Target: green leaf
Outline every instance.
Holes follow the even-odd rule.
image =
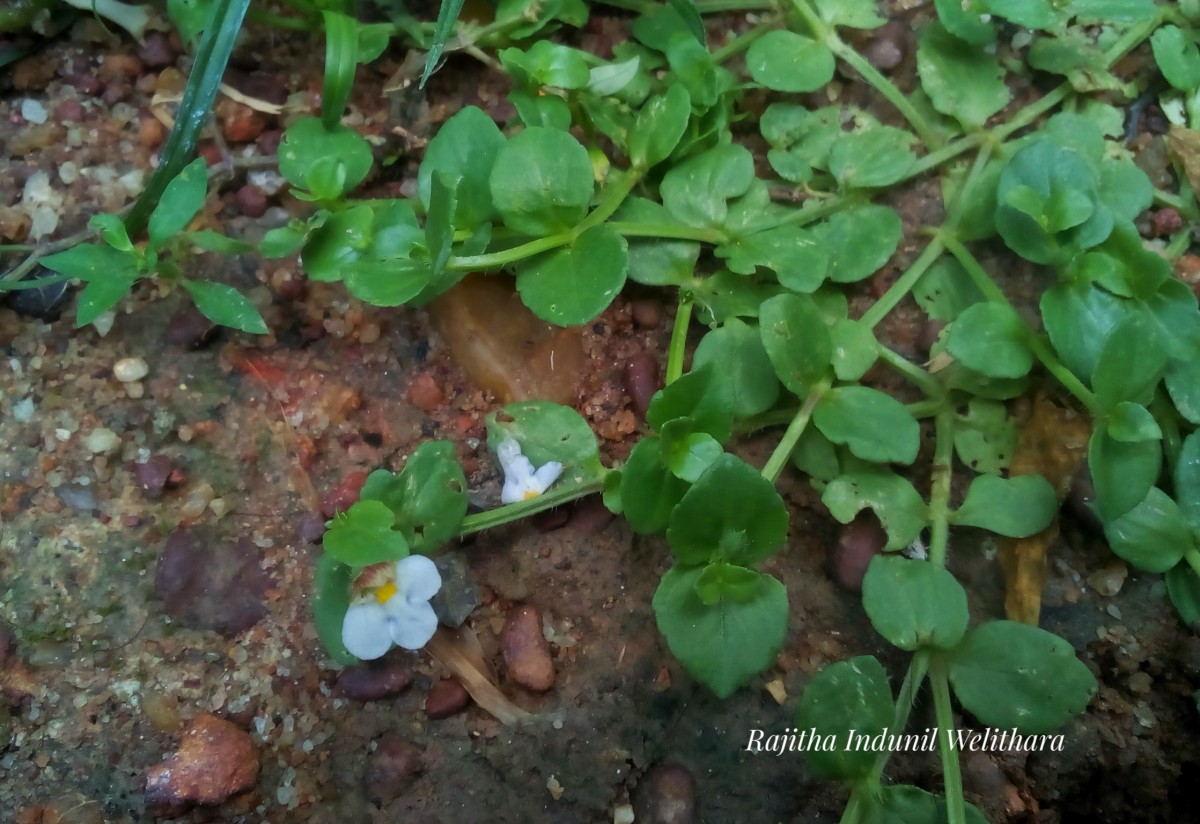
[[[1058,509],[1058,502],[1054,489],[1042,475],[1021,475],[1006,479],[991,475],[981,475],[972,480],[962,505],[952,516],[951,523],[985,529],[1011,538],[1024,538],[1038,533],[1051,523]]]
[[[764,137],[776,151],[786,149],[792,156],[791,162],[818,168],[826,168],[830,152],[835,143],[843,137],[840,108],[830,106],[811,111],[796,104],[772,103],[763,114],[759,126]]]
[[[385,261],[356,261],[345,264],[342,269],[346,288],[354,297],[376,306],[402,306],[412,301],[430,285],[433,276],[430,264],[401,259]]]
[[[628,60],[597,66],[589,69],[589,77],[587,89],[591,94],[601,97],[607,97],[616,95],[630,88],[638,76],[640,65],[640,58],[636,56]]]
[[[64,251],[40,258],[38,262],[45,268],[85,281],[114,279],[131,280],[136,278],[139,272],[136,254],[121,251],[110,246],[98,244],[80,244]]]
[[[438,170],[431,178],[427,218],[425,230],[427,248],[431,258],[430,267],[432,278],[437,278],[442,274],[449,259],[454,238],[453,217],[456,211],[460,178]]]
[[[1127,442],[1136,442],[1161,439],[1162,431],[1150,411],[1143,406],[1129,402],[1120,402],[1109,414],[1106,424],[1106,431],[1115,440]]]
[[[857,381],[873,366],[878,357],[879,346],[870,325],[858,320],[838,318],[829,330],[833,347],[832,362],[837,378],[844,381]]]
[[[1168,595],[1183,622],[1193,628],[1200,624],[1200,578],[1189,564],[1181,563],[1169,570],[1165,576]]]
[[[704,567],[695,585],[695,590],[702,603],[708,606],[717,605],[722,598],[737,603],[743,603],[753,600],[758,592],[762,574],[754,570],[726,563],[713,563]]]
[[[526,52],[516,48],[500,49],[498,56],[505,71],[513,77],[518,84],[530,90],[546,87],[574,90],[585,88],[590,80],[588,61],[580,50],[546,40],[538,40]]]
[[[1113,552],[1137,568],[1150,572],[1163,573],[1178,564],[1188,550],[1196,547],[1195,538],[1184,514],[1174,500],[1156,487],[1152,487],[1141,502],[1123,515],[1105,524],[1105,535]]]
[[[349,15],[328,9],[322,9],[321,13],[326,44],[321,102],[321,119],[326,128],[332,129],[338,126],[348,103],[356,72],[359,41],[358,21]]]
[[[354,189],[369,173],[373,164],[373,158],[370,146],[366,139],[348,127],[339,125],[327,130],[317,117],[302,117],[286,129],[278,150],[279,172],[294,186],[303,188],[309,186],[309,176],[315,167],[332,159],[344,167],[340,194],[344,194]]]
[[[932,22],[921,32],[917,54],[917,65],[922,87],[928,95],[933,106],[937,111],[955,118],[967,129],[981,128],[991,116],[1002,110],[1009,103],[1010,93],[1004,79],[1005,74],[996,57],[952,35],[943,26]]]
[[[844,524],[849,524],[862,509],[869,508],[876,514],[888,535],[887,551],[909,547],[918,537],[929,521],[928,507],[920,495],[908,480],[894,473],[873,469],[869,469],[840,475],[829,482],[822,495],[822,501],[835,519]]]
[[[876,754],[867,748],[853,747],[848,739],[852,729],[856,734],[871,736],[886,732],[893,721],[894,702],[886,671],[877,659],[871,656],[858,656],[826,666],[807,684],[797,707],[796,728],[807,731],[813,728],[822,739],[832,738],[835,746],[829,749],[812,747],[805,754],[814,771],[823,777],[851,781],[864,778],[872,772]]]
[[[682,85],[675,84],[669,86],[664,94],[650,98],[640,110],[628,138],[628,155],[633,166],[639,169],[648,169],[667,159],[679,143],[687,127],[691,114],[690,98],[686,89]]]
[[[668,0],[670,6],[681,18],[689,31],[700,45],[706,46],[706,34],[700,14],[692,0]]]
[[[1095,506],[1103,521],[1110,522],[1130,511],[1145,497],[1158,479],[1161,469],[1162,457],[1160,443],[1156,440],[1130,442],[1114,439],[1104,428],[1096,428],[1089,442],[1088,462],[1096,492]]]
[[[1013,309],[1003,303],[981,302],[968,307],[948,328],[946,342],[947,351],[967,367],[988,377],[1017,378],[1024,376],[1032,368],[1033,356],[1028,344],[1029,330]]]
[[[1079,285],[1059,283],[1044,292],[1041,301],[1041,311],[1045,328],[1058,354],[1068,368],[1078,376],[1090,376],[1098,364],[1100,349],[1111,330],[1127,313],[1126,302],[1103,290],[1087,284]]]
[[[667,466],[676,477],[688,483],[695,483],[700,477],[724,452],[722,445],[708,433],[695,431],[696,425],[689,417],[668,422],[662,429],[662,438]]]
[[[594,190],[593,170],[586,149],[568,133],[542,127],[530,127],[512,138],[499,152],[490,177],[492,200],[507,226],[519,232],[537,236],[548,235],[569,229],[582,220],[585,215]]]
[[[720,456],[684,495],[672,512],[666,537],[680,566],[693,566],[714,562],[727,562],[742,566],[749,566],[772,555],[785,540],[789,521],[787,510],[773,483],[736,456],[726,453]]]
[[[910,464],[916,457],[919,447],[919,425],[902,403],[886,394],[864,386],[849,386],[832,389],[823,396],[814,409],[813,422],[822,433],[834,443],[846,445],[854,455],[864,460],[878,463],[895,462]]]
[[[647,423],[657,431],[662,432],[670,421],[687,417],[693,421],[695,431],[707,433],[720,443],[724,443],[730,436],[733,416],[733,398],[729,391],[729,384],[717,378],[715,368],[694,365],[692,369],[656,393],[652,398],[646,414]]]
[[[182,283],[189,293],[198,310],[213,323],[253,334],[267,334],[269,330],[257,308],[243,295],[233,287],[219,283],[182,279]]]
[[[841,468],[835,448],[815,427],[808,427],[803,432],[791,456],[794,466],[813,479],[827,484],[840,474]]]
[[[571,111],[566,101],[556,95],[539,95],[514,91],[509,94],[509,100],[517,111],[520,122],[529,127],[541,127],[562,132],[568,132],[571,126]]]
[[[374,214],[369,205],[361,204],[329,214],[326,219],[309,233],[301,255],[301,264],[311,279],[321,281],[336,281],[343,277],[346,266],[359,260],[371,246]]]
[[[959,702],[983,724],[1002,729],[1016,728],[1023,733],[1049,733],[1061,726],[1067,719],[1083,711],[1097,688],[1095,679],[1065,640],[1037,627],[1010,621],[992,621],[973,628],[948,656],[950,681]]]
[[[753,158],[750,151],[738,144],[723,144],[672,167],[663,178],[660,189],[663,203],[675,218],[688,225],[709,228],[721,228],[728,214],[728,200],[746,194],[754,180]]]
[[[314,620],[318,635],[326,651],[335,662],[344,665],[355,664],[359,660],[346,649],[342,640],[342,630],[345,616],[350,604],[350,589],[356,574],[350,566],[339,562],[331,555],[324,554],[319,558],[314,574],[314,594],[312,599]]]
[[[901,180],[916,161],[916,155],[910,148],[916,138],[909,132],[889,126],[876,125],[861,131],[842,135],[833,145],[829,155],[829,170],[843,189],[874,188],[886,186]]]
[[[707,333],[696,348],[693,359],[693,368],[698,369],[710,364],[714,367],[714,380],[725,383],[728,388],[727,395],[732,397],[735,417],[746,418],[760,413],[771,407],[779,396],[779,382],[770,359],[765,350],[757,329],[739,320],[731,319],[722,326]]]
[[[207,166],[203,158],[198,158],[186,166],[166,187],[161,199],[150,216],[148,226],[150,248],[157,249],[186,228],[203,204],[207,189]]]
[[[829,256],[810,232],[790,226],[780,226],[739,238],[732,243],[716,247],[714,254],[724,260],[730,271],[744,275],[755,274],[759,266],[776,271],[780,283],[791,290],[802,293],[811,293],[821,286],[826,278],[829,267]]]
[[[875,0],[815,0],[814,5],[816,12],[828,25],[836,27],[847,27],[859,29],[873,29],[883,25],[887,21],[878,15]]]
[[[1165,386],[1172,402],[1179,413],[1187,422],[1194,424],[1200,423],[1200,359],[1172,359],[1167,365],[1165,372]]]
[[[792,294],[782,294],[763,302],[760,307],[759,330],[764,348],[781,382],[792,392],[802,398],[808,395],[813,386],[828,376],[833,353],[831,337],[822,315],[811,297]]]
[[[356,22],[357,30],[355,61],[361,64],[368,64],[379,58],[387,48],[390,38],[396,27],[388,23],[361,24]]]
[[[823,43],[808,37],[786,30],[775,30],[766,33],[752,43],[746,54],[746,67],[754,81],[767,88],[776,91],[799,93],[816,91],[832,79],[835,71],[835,59],[829,48]]]
[[[634,530],[642,534],[660,533],[667,528],[672,511],[690,486],[679,478],[667,467],[662,439],[656,435],[638,440],[622,470],[619,493],[625,517]]]
[[[324,550],[337,561],[357,569],[383,562],[399,560],[409,555],[409,544],[402,533],[393,529],[395,515],[390,508],[379,500],[360,500],[351,506],[347,512],[335,518],[323,538]]]
[[[974,46],[983,46],[991,43],[996,39],[995,28],[990,11],[984,0],[934,0],[939,20],[946,29],[957,37]]]
[[[433,37],[425,61],[424,67],[419,84],[419,88],[423,89],[429,78],[437,67],[442,57],[447,42],[453,32],[454,26],[462,10],[465,0],[443,0],[440,4]],[[497,20],[501,10],[497,9]]]
[[[1166,25],[1156,30],[1150,39],[1155,60],[1163,76],[1171,86],[1181,91],[1190,93],[1200,88],[1200,51],[1193,37],[1189,37],[1182,29],[1174,25]]]
[[[630,237],[626,239],[628,248],[628,278],[635,282],[652,286],[681,285],[693,279],[701,248],[699,243],[667,240],[658,238],[640,238]],[[638,223],[671,223],[673,219],[669,212],[660,204],[638,197],[629,197],[613,216],[614,221]]]
[[[757,590],[743,600],[737,601],[723,597],[716,604],[706,605],[695,589],[703,571],[702,567],[686,569],[675,566],[664,575],[652,601],[657,623],[672,652],[692,676],[706,685],[720,698],[726,698],[771,664],[782,647],[786,635],[788,610],[786,590],[780,582],[767,575],[759,575]]]
[[[969,307],[984,300],[982,293],[958,261],[950,257],[943,257],[922,275],[913,290],[914,297],[920,307],[934,320],[953,321]]]
[[[123,222],[119,216],[112,214],[96,214],[88,222],[89,227],[97,229],[102,240],[111,247],[119,251],[129,253],[135,251]]]
[[[836,283],[848,283],[860,281],[880,269],[894,254],[902,236],[902,227],[899,215],[888,207],[872,204],[850,207],[811,227],[810,231],[817,244],[829,257],[829,278]]]
[[[507,141],[493,120],[479,108],[468,105],[444,123],[429,143],[418,171],[418,193],[423,205],[429,208],[434,172],[440,172],[459,178],[457,204],[452,222],[459,228],[470,230],[490,221],[496,213],[492,200],[490,177],[498,156]]]
[[[547,401],[523,401],[509,404],[488,416],[487,423],[489,448],[494,452],[501,441],[510,438],[521,444],[523,454],[537,467],[555,460],[567,468],[599,468],[599,451],[596,437],[585,419],[577,412],[569,407]]]
[[[448,441],[429,441],[421,444],[408,459],[399,475],[383,470],[376,470],[369,475],[360,492],[360,501],[378,501],[386,505],[393,515],[393,527],[403,533],[414,553],[430,554],[445,542],[457,536],[467,509],[466,479],[456,456],[454,444]]]
[[[1179,454],[1174,471],[1174,489],[1176,499],[1193,532],[1200,536],[1200,433],[1194,432],[1184,439]]]
[[[954,575],[940,565],[924,560],[912,560],[899,556],[877,556],[871,560],[862,584],[863,606],[877,632],[893,645],[903,650],[914,651],[923,647],[951,648],[963,638],[967,628],[969,617],[966,592]]]
[[[868,794],[864,812],[860,820],[861,824],[927,824],[949,820],[946,800],[913,786],[905,785],[888,785],[880,787],[878,793]],[[988,824],[988,820],[973,803],[965,802],[965,824]]]
[[[981,474],[997,475],[1009,466],[1017,445],[1017,429],[1015,421],[1010,417],[1004,404],[999,402],[980,398],[974,398],[968,402],[966,414],[957,414],[953,440],[955,450],[963,464]]]
[[[560,326],[577,326],[590,322],[606,309],[625,284],[628,261],[626,240],[609,226],[599,225],[583,231],[571,245],[542,254],[529,260],[518,269],[517,288],[524,304],[539,317]]]
[[[273,259],[288,256],[298,251],[305,242],[308,231],[289,225],[268,230],[260,241],[259,250],[264,258]]]
[[[1065,22],[1066,15],[1058,10],[1053,0],[988,0],[987,6],[994,15],[1002,17],[1019,26],[1032,29],[1049,29],[1061,22]]]
[[[1123,401],[1144,405],[1150,403],[1166,365],[1167,353],[1150,321],[1141,314],[1129,313],[1107,335],[1100,349],[1096,365],[1091,377],[1096,398],[1103,409],[1110,410]]]
[[[77,299],[76,322],[77,327],[82,327],[96,320],[99,316],[113,307],[130,292],[137,278],[114,273],[111,277],[98,277],[88,281]]]

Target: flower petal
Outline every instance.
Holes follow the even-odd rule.
[[[390,649],[392,641],[389,625],[389,613],[382,605],[369,600],[362,600],[351,604],[343,621],[342,639],[346,648],[350,653],[363,660],[372,660],[380,657]]]
[[[532,486],[532,477],[528,476],[522,477],[508,476],[505,480],[500,499],[502,504],[508,504],[520,502],[525,500],[525,495],[527,491],[535,491]]]
[[[559,462],[553,461],[545,464],[534,473],[534,484],[539,494],[543,492],[556,481],[563,471],[563,465]]]
[[[396,598],[387,603],[388,621],[391,638],[397,645],[410,650],[418,650],[424,647],[433,636],[437,628],[438,621],[434,611],[427,601],[407,602]]]
[[[407,602],[427,602],[438,592],[442,584],[441,576],[434,562],[428,557],[421,555],[411,555],[396,563],[396,583],[399,595]]]

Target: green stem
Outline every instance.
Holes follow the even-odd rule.
[[[873,328],[907,296],[919,279],[937,260],[946,249],[936,235],[904,274],[893,283],[883,295],[861,317],[862,322]]]
[[[1192,230],[1186,227],[1184,230],[1173,237],[1164,250],[1165,255],[1172,261],[1176,260],[1188,251],[1191,245],[1192,235]]]
[[[498,268],[568,244],[573,240],[572,232],[564,232],[540,238],[505,250],[471,256],[451,256],[447,263],[447,268],[453,270],[481,270]]]
[[[671,338],[669,344],[667,365],[665,377],[665,385],[669,385],[682,375],[686,349],[686,341],[693,310],[693,300],[689,297],[685,297],[681,290],[678,308],[674,319]]]
[[[879,358],[923,391],[929,399],[942,403],[946,393],[944,387],[929,373],[922,369],[888,347],[881,344],[877,347]]]
[[[935,658],[931,666],[930,677],[938,729],[938,739],[943,771],[948,824],[966,824],[966,811],[963,793],[962,778],[958,755],[952,740],[954,725],[946,666],[942,660]]]
[[[624,237],[651,237],[664,239],[697,241],[717,245],[727,243],[729,239],[727,235],[719,230],[688,226],[680,224],[631,222],[625,221],[611,221],[606,225]]]
[[[819,200],[815,205],[808,205],[813,201],[807,201],[805,205],[780,217],[774,222],[763,226],[760,231],[786,225],[804,226],[846,208],[861,199],[856,195],[830,197]]]
[[[907,411],[915,418],[919,419],[933,417],[943,410],[946,406],[946,397],[940,398],[930,398],[922,401],[906,404]]]
[[[778,21],[771,19],[766,19],[748,31],[732,39],[719,48],[712,52],[713,63],[721,64],[747,49],[754,42],[767,32],[777,27]]]
[[[1103,414],[1094,395],[1061,361],[1042,336],[1031,331],[1027,339],[1031,352],[1041,364],[1060,384],[1095,416]],[[988,300],[1006,306],[1015,313],[1016,309],[974,257],[950,232],[939,232],[938,236],[945,245],[947,249],[963,267],[976,285]]]
[[[808,424],[816,405],[829,389],[832,381],[826,379],[813,386],[809,392],[802,407],[796,414],[761,472],[763,477],[773,482],[777,479]]]
[[[283,15],[255,8],[247,10],[247,19],[253,22],[283,29],[312,32],[318,30],[319,24],[315,19],[307,20]]]
[[[1197,575],[1200,575],[1200,550],[1197,550],[1194,546],[1186,548],[1184,555],[1185,560]]]
[[[832,52],[856,71],[899,112],[912,127],[927,150],[938,149],[944,142],[910,101],[890,80],[883,75],[864,57],[832,33],[825,39]]]
[[[469,515],[464,518],[458,534],[463,536],[479,532],[512,522],[584,497],[602,491],[605,476],[609,470],[604,470],[604,474],[597,477],[555,487],[532,499],[502,506],[494,509]]]
[[[583,232],[602,223],[614,214],[628,197],[632,190],[643,177],[644,172],[636,169],[629,169],[614,182],[608,185],[600,202],[593,211],[589,214],[574,228],[573,232],[576,237]]]
[[[897,733],[906,727],[919,690],[924,680],[929,664],[929,652],[922,649],[915,652],[911,659],[895,703],[893,720],[889,729]],[[886,749],[877,755],[869,778],[872,783],[878,784],[892,753]]]
[[[1153,199],[1156,204],[1173,208],[1180,212],[1190,211],[1193,208],[1191,203],[1178,194],[1165,191],[1156,188],[1153,193]]]
[[[929,508],[931,528],[930,532],[929,563],[945,566],[948,546],[953,445],[954,411],[948,406],[935,416],[935,449],[931,470],[931,488]]]

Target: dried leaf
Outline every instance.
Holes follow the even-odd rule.
[[[1086,446],[1091,430],[1091,421],[1079,411],[1059,405],[1040,391],[1033,399],[1028,416],[1020,424],[1017,447],[1010,470],[1010,476],[1039,473],[1051,483],[1061,504],[1069,492],[1076,474],[1086,455]],[[1037,625],[1046,575],[1048,547],[1059,534],[1057,517],[1046,529],[1035,535],[1021,539],[1001,539],[999,557],[1006,581],[1005,612],[1010,620]]]
[[[517,726],[533,722],[561,720],[561,713],[535,715],[519,707],[504,695],[480,667],[478,643],[472,644],[449,629],[440,627],[425,648],[428,653],[452,674],[458,677],[476,704],[484,709],[506,725]],[[458,633],[470,633],[469,629],[462,627]]]
[[[1189,182],[1193,190],[1200,190],[1200,131],[1190,129],[1175,125],[1171,125],[1166,140],[1167,149],[1182,163]]]

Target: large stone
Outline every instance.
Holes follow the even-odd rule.
[[[195,805],[216,805],[255,787],[260,769],[259,755],[250,735],[232,723],[207,714],[201,714],[194,718],[184,732],[179,750],[160,764],[150,768],[147,774],[145,792],[148,807],[160,814],[174,815]]]

